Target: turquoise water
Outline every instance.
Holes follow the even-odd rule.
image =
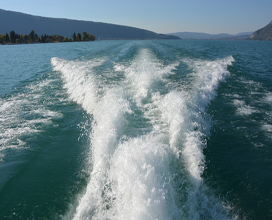
[[[191,219],[272,219],[272,213],[272,64],[272,43],[248,41],[112,41],[0,46],[1,67],[0,72],[0,219]]]

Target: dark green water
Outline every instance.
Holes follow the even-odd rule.
[[[272,43],[247,41],[178,41],[108,41],[79,43],[0,46],[1,67],[0,72],[0,219],[191,219],[272,219]]]

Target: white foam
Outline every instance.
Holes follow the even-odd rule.
[[[192,74],[196,80],[194,86],[194,92],[197,97],[195,97],[200,103],[202,107],[206,107],[215,96],[216,95],[216,91],[220,83],[220,82],[224,81],[227,76],[229,75],[229,71],[227,69],[228,66],[231,65],[234,60],[232,56],[219,60],[211,61],[193,61],[191,60],[187,61],[187,64],[192,67],[195,71],[196,72]]]
[[[94,84],[95,80],[93,75],[88,74],[93,68],[99,65],[104,61],[98,60],[93,61],[95,62],[90,62],[84,63],[81,61],[68,61],[57,58],[51,58],[51,62],[55,71],[59,71],[63,73],[62,76],[65,82],[64,86],[67,90],[68,94],[69,94],[71,99],[82,105],[85,110],[89,113],[91,113],[94,111],[92,107],[97,100],[98,90],[97,86]]]
[[[263,129],[268,132],[272,132],[272,125],[270,124],[265,124],[261,126],[263,127]]]
[[[114,69],[116,72],[123,71],[127,68],[122,64],[116,63],[114,61]]]
[[[158,61],[148,49],[142,49],[136,57],[132,62],[130,66],[126,69],[125,74],[129,85],[133,87],[131,88],[134,92],[134,98],[139,107],[142,101],[147,98],[150,98],[152,93],[156,90],[157,86],[156,84],[163,80],[163,76],[168,74],[172,74],[171,72],[175,69],[178,63],[173,64],[165,67]]]
[[[111,187],[110,196],[114,198],[113,205],[113,210],[104,217],[110,218],[114,215],[113,219],[179,219],[182,213],[175,203],[175,196],[176,194],[173,185],[173,177],[170,171],[170,165],[171,157],[170,157],[167,145],[162,144],[159,138],[151,135],[147,135],[137,138],[131,139],[119,145],[113,157],[110,171]],[[97,216],[100,220],[100,216]]]
[[[240,115],[245,115],[243,116],[251,115],[251,114],[259,112],[259,111],[254,108],[250,106],[245,104],[245,101],[241,100],[240,100],[234,99],[236,100],[233,100],[234,105],[237,107],[237,114]]]
[[[88,184],[86,192],[79,202],[74,219],[78,219],[89,218],[95,213],[101,213],[105,205],[105,202],[101,196],[104,192],[103,191],[107,181],[110,164],[111,159],[114,152],[119,139],[122,133],[122,129],[126,123],[125,114],[130,111],[126,101],[119,96],[115,94],[121,92],[119,91],[109,90],[103,98],[93,107],[94,109],[93,115],[94,119],[93,128],[93,133],[91,134],[92,150],[92,159],[93,169],[91,173],[91,178]]]
[[[29,136],[35,133],[38,133],[42,131],[44,127],[52,123],[52,119],[63,117],[61,113],[50,110],[46,105],[47,103],[45,104],[40,101],[43,99],[43,91],[53,83],[53,80],[47,78],[47,79],[35,82],[25,87],[23,93],[15,93],[9,97],[5,98],[0,98],[0,151],[4,153],[1,154],[2,160],[5,156],[4,150],[9,149],[23,149],[28,148],[27,144],[23,140],[23,136]]]

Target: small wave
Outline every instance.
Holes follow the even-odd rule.
[[[3,152],[7,149],[23,149],[27,148],[26,142],[23,140],[28,136],[43,131],[43,127],[52,123],[52,119],[54,119],[62,117],[62,114],[58,112],[47,109],[49,108],[41,101],[44,98],[41,91],[47,89],[44,87],[50,86],[53,80],[47,79],[39,82],[34,82],[29,85],[25,86],[25,91],[22,93],[15,93],[11,96],[6,98],[1,98],[0,101],[0,151]],[[6,153],[2,153],[2,160],[4,157]]]
[[[268,92],[265,97],[264,100],[266,102],[272,105],[272,92]]]
[[[245,104],[245,101],[236,99],[234,100],[233,101],[234,106],[238,107],[237,108],[237,114],[240,115],[244,115],[244,116],[253,114],[254,113],[258,113],[259,111],[254,108],[250,106]]]
[[[265,124],[262,126],[264,130],[271,133],[272,131],[272,125],[270,124]]]

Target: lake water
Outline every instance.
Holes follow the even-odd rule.
[[[199,219],[203,220],[218,219],[272,219],[272,42],[236,41],[205,41],[162,40],[158,41],[108,41],[0,46],[0,219],[153,219]]]

